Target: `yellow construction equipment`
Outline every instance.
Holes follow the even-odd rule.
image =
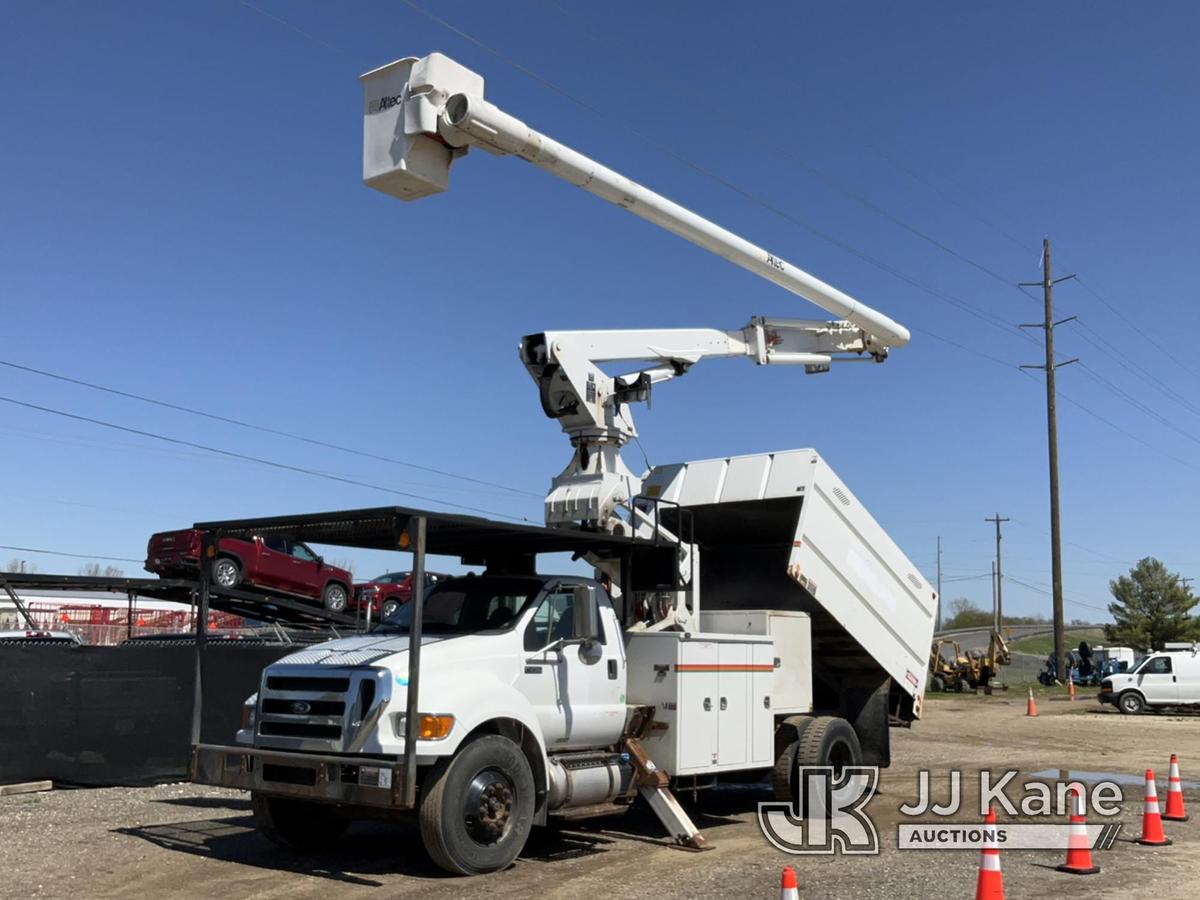
[[[965,653],[957,640],[950,638],[938,638],[934,640],[931,650],[929,676],[929,690],[933,692],[948,691],[962,692],[969,689],[988,688],[997,676],[999,667],[1011,663],[1011,656],[1004,638],[1000,632],[992,629],[987,649],[977,648]]]

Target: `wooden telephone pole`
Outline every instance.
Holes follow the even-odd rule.
[[[1056,322],[1053,318],[1053,286],[1075,276],[1069,275],[1053,280],[1051,273],[1051,242],[1047,237],[1043,242],[1043,277],[1041,282],[1021,284],[1024,286],[1042,286],[1044,302],[1044,319],[1042,323],[1022,324],[1021,328],[1040,328],[1044,330],[1045,350],[1045,364],[1022,366],[1023,369],[1043,369],[1046,379],[1051,535],[1054,653],[1059,680],[1067,670],[1064,663],[1064,627],[1060,527],[1059,486],[1055,373],[1058,367],[1075,363],[1077,358],[1056,364],[1054,357],[1054,328],[1072,320],[1074,316]]]
[[[997,511],[994,517],[985,519],[984,521],[994,523],[995,527],[996,556],[993,567],[994,591],[994,608],[993,612],[994,626],[997,631],[1001,631],[1003,614],[1002,597],[1001,531],[1001,524],[1010,521],[1008,517],[1002,518]]]

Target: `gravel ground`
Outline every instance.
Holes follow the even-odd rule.
[[[656,820],[643,814],[556,827],[539,834],[516,865],[506,872],[475,879],[445,878],[425,860],[414,828],[406,824],[366,823],[355,826],[340,845],[318,856],[281,851],[255,833],[244,794],[184,784],[138,789],[63,790],[0,799],[0,831],[5,863],[0,898],[84,897],[221,898],[454,897],[484,896],[717,898],[737,894],[749,898],[777,898],[779,871],[788,863],[798,869],[801,897],[940,900],[973,896],[978,855],[973,852],[895,850],[898,805],[916,799],[918,769],[929,768],[937,794],[946,794],[946,770],[1062,769],[1139,774],[1149,765],[1157,769],[1164,796],[1167,755],[1174,750],[1183,757],[1184,777],[1200,779],[1200,716],[1123,717],[1082,698],[1076,704],[1043,696],[1038,719],[1025,718],[1023,697],[952,697],[928,705],[925,719],[910,730],[893,730],[893,767],[883,773],[880,792],[868,808],[881,833],[882,851],[877,857],[789,857],[768,845],[755,823],[755,804],[769,797],[757,788],[683,797],[716,849],[694,854],[666,846]],[[1140,830],[1141,787],[1128,788],[1120,820],[1125,828],[1114,849],[1094,854],[1102,873],[1082,878],[1052,871],[1062,858],[1058,851],[1004,851],[1002,860],[1007,896],[1156,898],[1188,895],[1200,871],[1200,790],[1187,790],[1194,821],[1166,824],[1174,846],[1148,849],[1129,842]],[[960,821],[978,821],[970,789]]]

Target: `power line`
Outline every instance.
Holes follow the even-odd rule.
[[[256,463],[260,465],[336,482],[380,491],[400,496],[498,517],[528,522],[526,517],[516,516],[409,492],[286,463],[279,462],[189,441],[35,404],[0,395],[0,401],[25,408],[177,445],[190,447],[225,457]]]
[[[954,248],[885,208],[870,198],[849,186],[841,180],[809,162],[793,147],[782,148],[774,145],[766,148],[766,152],[799,167],[826,185],[849,199],[950,256],[972,267],[1022,295],[1028,297],[1010,279]],[[589,30],[584,29],[577,32],[590,42],[602,47],[607,58],[612,57],[615,48],[609,43],[604,43]],[[659,65],[656,73],[677,85],[682,83],[673,72]],[[692,84],[688,82],[686,91],[675,88],[672,93],[686,101],[692,100]],[[554,7],[563,17],[578,19],[574,14],[553,2],[547,2],[549,6]],[[645,61],[636,58],[635,63],[641,68],[645,68]],[[656,86],[661,86],[662,81],[656,81]],[[633,59],[627,53],[626,59]]]
[[[1150,386],[1158,389],[1167,397],[1193,414],[1200,416],[1200,407],[1128,356],[1121,349],[1105,338],[1085,321],[1076,316],[1076,322],[1086,333],[1078,332],[1077,336],[1118,363]]]
[[[136,563],[144,563],[145,559],[138,559],[106,556],[95,554],[83,554],[70,552],[23,547],[7,545],[0,545],[0,550],[75,558]]]
[[[542,495],[505,485],[366,451],[292,433],[138,394],[1,359],[0,365],[16,370],[164,408],[256,431],[354,455],[454,479],[541,499]]]
[[[1171,420],[1098,373],[1085,363],[1081,363],[1081,368],[1090,378],[1108,389],[1118,397],[1139,411],[1180,435],[1195,443],[1200,444],[1200,438],[1178,426]]]
[[[957,207],[1006,239],[1023,252],[1032,252],[1031,247],[1012,234],[979,213],[978,201],[967,204],[948,196],[945,189],[901,162],[852,121],[827,108],[824,113],[838,124],[841,131],[857,130],[862,145],[887,162],[900,173],[933,190]],[[544,0],[545,4],[554,8],[562,15],[580,21],[584,19],[552,0]],[[583,34],[604,47],[607,56],[612,54],[611,46],[595,39],[590,31],[582,30]],[[806,91],[811,87],[790,78],[784,72],[784,80]],[[961,193],[966,193],[961,186],[953,185]],[[587,25],[593,24],[588,20]]]
[[[1052,596],[1051,592],[1046,588],[1037,586],[1009,575],[1005,577],[1010,581],[1026,588],[1048,596]],[[1073,605],[1087,608],[1106,613],[1110,611],[1105,607],[1101,607],[1081,601],[1070,598],[1064,597],[1064,601]]]
[[[1110,311],[1128,325],[1132,330],[1157,349],[1166,357],[1174,362],[1194,377],[1200,378],[1200,372],[1186,365],[1177,357],[1178,348],[1173,351],[1164,346],[1144,331],[1134,320],[1127,316],[1123,312],[1094,289],[1085,281],[1077,276],[1075,280],[1089,293]]]
[[[1189,461],[1174,455],[1151,443],[1124,428],[1082,403],[1074,399],[1069,395],[1059,390],[1056,395],[1085,413],[1139,444],[1166,457],[1179,464],[1200,471],[1200,467]],[[1036,382],[1036,377],[1022,369],[1021,373]]]
[[[1123,565],[1132,565],[1131,561],[1108,556],[1078,543],[1064,540],[1063,543],[1088,553],[1097,557],[1100,561],[1121,563]],[[1014,524],[1037,531],[1045,536],[1049,536],[1048,532],[1039,529],[1026,523],[1019,519],[1011,519]]]

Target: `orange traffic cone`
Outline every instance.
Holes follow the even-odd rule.
[[[1075,702],[1076,698],[1076,690],[1074,681],[1072,679],[1068,679],[1068,694],[1070,702]]]
[[[975,900],[1004,900],[1003,885],[997,837],[995,832],[996,816],[990,805],[984,820],[984,837],[979,865]]]
[[[1069,788],[1069,793],[1073,795],[1072,811],[1070,817],[1067,854],[1065,863],[1057,867],[1058,871],[1082,875],[1100,873],[1100,868],[1092,864],[1090,841],[1087,833],[1086,816],[1086,806],[1083,793],[1079,786],[1072,784]]]
[[[799,900],[796,874],[794,870],[790,865],[783,869],[781,883],[780,900]]]
[[[1151,846],[1164,846],[1172,843],[1164,834],[1157,796],[1155,777],[1152,770],[1146,769],[1145,795],[1142,834],[1136,843]]]
[[[1162,815],[1163,820],[1178,821],[1187,821],[1189,817],[1185,811],[1182,789],[1177,756],[1172,754],[1170,760],[1169,775],[1166,808]]]
[[[1030,686],[1028,694],[1026,717],[1035,717],[1038,715],[1036,701],[1035,703],[1032,688]]]

